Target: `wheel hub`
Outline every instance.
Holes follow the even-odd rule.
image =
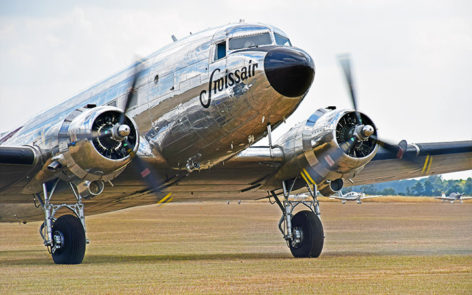
[[[58,250],[61,249],[64,244],[64,235],[59,231],[55,231],[53,234],[53,247],[51,248],[51,252],[54,253]]]
[[[299,248],[302,243],[303,239],[303,232],[301,228],[299,227],[294,227],[293,230],[293,238],[291,242],[293,248]]]

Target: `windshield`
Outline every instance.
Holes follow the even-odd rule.
[[[274,33],[275,39],[277,45],[286,46],[292,46],[290,40],[288,38],[277,33]]]
[[[245,48],[257,47],[263,45],[268,45],[272,44],[271,35],[267,32],[268,33],[256,34],[258,35],[245,36],[230,38],[229,41],[229,49],[232,50],[240,49]]]

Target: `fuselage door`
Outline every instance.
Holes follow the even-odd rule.
[[[226,38],[222,39],[215,42],[213,47],[212,54],[210,54],[209,71],[209,76],[215,69],[219,69],[216,74],[221,74],[225,72],[227,64],[227,42]]]
[[[220,93],[222,86],[219,79],[225,75],[227,66],[227,39],[225,34],[219,34],[218,36],[214,36],[209,54],[208,65],[208,70],[206,78],[207,89],[202,99],[202,103],[205,107],[209,107],[210,103],[215,105],[214,101]]]

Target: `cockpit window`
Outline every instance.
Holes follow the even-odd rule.
[[[277,33],[274,33],[276,44],[282,46],[293,46],[288,38]]]
[[[272,44],[271,36],[267,31],[266,33],[256,34],[258,35],[245,36],[230,38],[229,41],[229,49],[232,50],[247,48],[257,47],[263,45],[268,45]]]

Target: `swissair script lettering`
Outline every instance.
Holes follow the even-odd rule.
[[[223,76],[215,80],[213,76],[221,71],[218,67],[211,73],[208,85],[208,90],[201,91],[200,96],[200,100],[201,104],[204,108],[208,108],[210,106],[212,93],[214,94],[227,88],[242,82],[255,75],[255,71],[258,66],[258,63],[252,63],[252,61],[249,61],[249,65],[236,70],[233,72],[228,72]]]

